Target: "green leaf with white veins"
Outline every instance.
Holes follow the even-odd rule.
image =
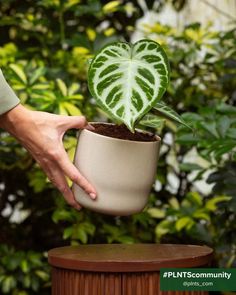
[[[145,126],[150,127],[157,129],[161,129],[160,130],[164,127],[165,121],[165,120],[156,116],[151,114],[146,114],[148,115],[144,116],[140,122],[140,124]]]
[[[159,102],[154,106],[154,110],[155,114],[156,114],[161,117],[169,119],[169,120],[177,122],[191,129],[192,129],[181,117],[180,115],[173,110],[163,102]]]
[[[141,118],[159,101],[166,90],[169,80],[169,65],[167,57],[164,51],[159,44],[151,40],[144,39],[132,44],[121,42],[114,43],[106,46],[95,56],[90,65],[88,75],[88,80],[89,90],[96,100],[100,107],[112,117],[120,123],[124,123],[133,132],[135,122]]]

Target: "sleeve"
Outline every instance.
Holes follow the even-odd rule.
[[[0,115],[1,115],[15,107],[16,105],[20,103],[20,101],[19,99],[11,88],[6,81],[1,70],[0,71]]]

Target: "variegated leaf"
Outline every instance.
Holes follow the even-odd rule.
[[[139,40],[134,46],[124,42],[118,42],[105,46],[94,58],[90,65],[88,77],[89,77],[89,88],[92,95],[94,96],[101,108],[120,123],[124,123],[133,132],[135,122],[146,114],[160,99],[168,86],[169,78],[169,66],[167,57],[164,51],[159,44],[151,40]]]
[[[169,120],[177,122],[191,129],[192,129],[183,119],[181,116],[168,106],[163,102],[159,102],[155,105],[154,109],[157,116],[169,119]]]
[[[57,80],[56,78],[57,85],[60,91],[63,96],[67,96],[68,89],[67,88],[66,84],[62,80],[58,78]]]
[[[27,78],[25,73],[21,68],[21,67],[16,64],[10,64],[10,66],[9,66],[11,69],[21,81],[25,84],[27,84]]]
[[[155,115],[151,114],[147,114],[140,122],[140,124],[148,127],[154,128],[160,130],[163,128],[165,123],[165,119],[160,118]]]

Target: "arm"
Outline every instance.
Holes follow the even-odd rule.
[[[62,139],[66,130],[73,128],[83,128],[88,127],[85,117],[79,116],[63,116],[42,112],[28,110],[28,109],[19,104],[17,99],[13,99],[11,104],[8,103],[8,108],[10,105],[10,110],[1,114],[0,117],[0,127],[1,127],[13,135],[31,154],[43,169],[51,181],[62,193],[69,204],[78,209],[82,208],[76,201],[67,183],[65,176],[67,176],[74,182],[84,189],[93,199],[96,197],[96,192],[92,185],[83,177],[74,165],[70,161],[65,150],[64,149]],[[6,109],[2,103],[2,102],[7,100],[6,99],[1,99],[1,110]],[[3,86],[9,90],[10,87]],[[14,102],[17,105],[14,107]],[[6,94],[11,93],[7,91]]]
[[[13,108],[20,103],[19,99],[18,98],[14,92],[7,83],[3,75],[1,69],[0,72],[0,115],[3,114]]]

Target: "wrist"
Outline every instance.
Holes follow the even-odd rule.
[[[27,120],[29,119],[29,113],[30,111],[22,105],[20,104],[19,104],[13,108],[0,116],[0,127],[4,129],[13,135],[15,135],[15,130]]]

